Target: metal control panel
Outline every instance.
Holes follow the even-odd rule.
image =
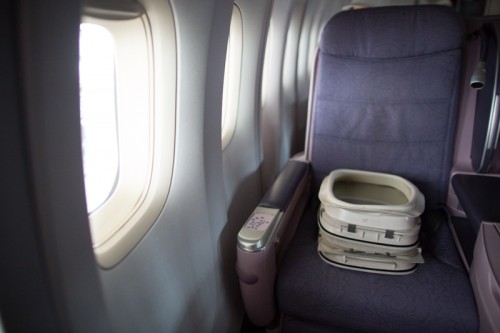
[[[241,229],[238,235],[238,246],[243,250],[251,252],[261,251],[266,247],[272,238],[281,214],[279,209],[257,206],[244,225]]]

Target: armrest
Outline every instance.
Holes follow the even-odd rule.
[[[301,181],[307,173],[309,168],[309,164],[302,161],[290,160],[278,176],[271,187],[260,202],[259,206],[273,208],[277,208],[284,211],[288,206]]]
[[[456,194],[468,218],[471,222],[476,235],[479,230],[482,221],[496,221],[500,222],[500,206],[498,200],[498,195],[500,192],[500,178],[491,176],[479,175],[459,174],[452,177],[452,184]]]
[[[240,288],[246,312],[251,322],[257,326],[267,326],[273,323],[277,313],[274,289],[278,263],[299,221],[308,198],[309,178],[309,162],[290,160],[280,173],[271,187],[245,223],[238,234],[237,249],[237,260],[236,269],[240,282]]]
[[[479,230],[483,221],[496,221],[500,222],[500,207],[497,194],[500,193],[500,178],[491,176],[472,174],[457,174],[452,177],[452,184],[458,199],[467,217],[466,219],[453,217],[451,221],[452,232],[460,255],[465,266],[468,271],[473,260],[474,247]]]
[[[500,252],[500,225],[497,223],[483,222],[481,225],[474,251],[474,258],[470,272],[471,282],[475,296],[479,314],[480,322],[480,332],[500,332],[500,318],[497,313],[500,313],[500,298],[497,296],[500,295],[500,262],[497,257]]]
[[[238,235],[238,246],[243,250],[252,252],[264,249],[272,240],[277,226],[281,219],[281,214],[286,211],[298,189],[300,185],[308,173],[309,166],[306,162],[290,160],[285,166],[252,214],[240,231]]]

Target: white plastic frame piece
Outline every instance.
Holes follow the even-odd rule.
[[[401,177],[394,175],[372,172],[356,170],[339,169],[331,172],[329,176],[323,181],[319,193],[320,200],[324,203],[327,210],[331,207],[338,207],[352,210],[376,212],[382,212],[392,214],[399,214],[412,217],[417,217],[424,211],[425,205],[425,199],[417,187],[407,180]],[[335,182],[346,182],[373,185],[379,190],[384,188],[392,188],[402,193],[406,198],[405,202],[395,203],[391,202],[391,199],[377,192],[379,203],[370,203],[369,200],[365,203],[354,203],[348,202],[339,198],[334,194],[333,188]],[[364,196],[364,193],[357,191],[356,196]],[[360,190],[371,190],[367,187]]]

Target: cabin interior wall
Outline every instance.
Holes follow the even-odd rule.
[[[314,22],[319,14],[328,18],[335,10],[325,14],[325,0],[263,1],[236,0],[243,16],[244,45],[240,96],[236,134],[225,150],[221,152],[220,133],[220,116],[226,47],[233,2],[228,0],[171,1],[176,23],[178,66],[178,86],[174,175],[170,192],[164,211],[150,231],[124,260],[110,270],[99,269],[92,254],[84,198],[79,127],[77,70],[78,60],[78,28],[81,2],[54,0],[48,5],[21,6],[26,12],[24,32],[29,39],[24,50],[26,81],[29,88],[25,95],[26,117],[8,119],[1,123],[10,129],[1,132],[13,140],[14,121],[27,121],[20,124],[29,134],[26,139],[21,132],[8,149],[21,145],[19,159],[25,153],[36,166],[29,170],[17,169],[17,180],[25,179],[25,173],[34,172],[27,179],[34,179],[34,194],[28,186],[25,194],[40,201],[35,204],[44,211],[33,212],[33,216],[10,215],[16,222],[20,217],[39,239],[35,242],[44,249],[33,265],[50,265],[49,276],[38,276],[41,294],[55,292],[45,285],[48,278],[63,285],[55,297],[59,299],[56,312],[66,309],[57,315],[64,324],[52,322],[50,312],[44,316],[46,325],[66,325],[67,330],[106,329],[108,318],[113,330],[121,332],[150,331],[201,331],[234,332],[238,330],[243,314],[234,268],[236,234],[278,171],[303,142],[300,132],[305,125],[310,58],[319,32]],[[262,68],[269,23],[273,26],[267,89],[268,99],[261,110]],[[148,7],[154,8],[165,0],[144,0]],[[24,204],[26,214],[33,203],[16,199],[17,205]],[[20,114],[21,106],[11,104],[5,109]],[[11,317],[2,310],[3,323],[9,328]],[[3,63],[10,69],[16,67],[13,58]],[[2,47],[10,49],[9,41],[2,40]],[[89,325],[75,325],[84,318]],[[53,13],[65,13],[54,20]],[[41,230],[35,225],[47,222]],[[59,43],[54,42],[54,36],[60,36]],[[4,21],[13,26],[19,22]],[[93,310],[83,311],[86,305]],[[5,240],[3,246],[12,245]]]
[[[100,271],[105,297],[113,328],[118,332],[236,332],[241,324],[242,313],[234,304],[225,281],[229,269],[222,261],[220,240],[222,231],[227,219],[222,173],[221,138],[221,116],[222,94],[226,48],[232,10],[232,0],[205,0],[193,1],[175,0],[171,1],[176,27],[178,65],[177,80],[177,100],[174,168],[170,192],[163,212],[151,229],[132,252],[120,263],[112,269]],[[154,6],[156,0],[152,0],[150,6]]]
[[[272,38],[266,50],[266,61],[263,81],[265,82],[260,113],[260,125],[262,152],[262,186],[264,190],[268,188],[289,158],[303,150],[304,146],[308,101],[308,95],[311,69],[314,59],[321,29],[329,18],[339,11],[349,1],[338,1],[334,2],[321,0],[303,2],[302,0],[289,1],[285,0],[274,0],[273,5],[268,38]]]
[[[6,2],[2,11],[2,38],[0,42],[2,65],[2,132],[3,137],[0,152],[3,156],[1,173],[2,179],[2,209],[4,213],[1,236],[2,263],[1,298],[2,321],[8,331],[59,331],[74,332],[105,331],[109,329],[91,243],[84,196],[78,104],[78,32],[81,5],[79,1],[54,0],[47,2]]]
[[[305,113],[297,117],[298,86],[308,87],[309,74],[299,77],[299,56],[308,58],[301,63],[305,67],[311,66],[320,29],[324,21],[341,8],[340,3],[335,6],[324,0],[309,1],[299,0],[235,1],[242,14],[243,30],[243,52],[239,106],[235,134],[225,149],[221,151],[220,130],[222,95],[226,47],[233,2],[228,0],[192,1],[172,0],[172,6],[176,25],[178,65],[178,90],[174,171],[169,196],[162,215],[137,247],[115,268],[100,271],[105,298],[113,327],[118,331],[204,331],[233,332],[238,330],[243,313],[234,266],[237,233],[272,180],[296,149],[292,148],[300,122],[305,123]],[[261,105],[261,77],[268,24],[272,27],[270,64],[265,91],[266,101]],[[307,48],[296,55],[297,48]],[[148,0],[151,4],[162,0]],[[310,71],[301,67],[302,73]]]
[[[308,103],[312,68],[316,57],[317,45],[323,27],[332,16],[340,11],[342,7],[351,2],[348,0],[340,1],[307,1],[305,11],[302,22],[299,43],[296,53],[297,59],[296,67],[295,92],[296,96],[295,105],[295,127],[292,154],[304,151],[305,147],[305,140],[307,124]],[[320,19],[316,21],[319,15]]]
[[[178,57],[175,159],[171,189],[163,212],[148,233],[124,260],[111,269],[99,269],[93,257],[85,204],[82,174],[78,103],[78,31],[81,1],[53,0],[43,4],[20,5],[28,14],[23,28],[29,39],[24,46],[24,81],[26,85],[21,107],[11,99],[1,98],[11,112],[2,113],[6,138],[2,143],[15,139],[13,144],[2,148],[1,152],[10,153],[17,143],[21,146],[12,160],[1,166],[14,168],[17,164],[32,163],[28,168],[16,168],[14,180],[33,180],[33,184],[18,184],[20,208],[8,216],[28,227],[41,250],[38,257],[31,252],[35,272],[44,264],[49,275],[36,278],[41,287],[51,278],[51,284],[40,296],[46,292],[59,301],[55,309],[68,331],[108,331],[108,321],[116,332],[238,332],[243,314],[234,267],[237,232],[288,159],[303,148],[310,74],[319,34],[324,23],[348,1],[308,0],[235,0],[242,13],[244,38],[239,107],[235,136],[225,149],[221,151],[221,112],[225,57],[233,0],[170,0],[175,19]],[[268,48],[269,63],[264,93],[262,86],[262,69],[267,38],[273,39]],[[14,54],[5,54],[4,70],[16,67]],[[2,234],[2,246],[11,251],[14,244],[3,239],[12,236],[10,231]],[[167,0],[142,0],[151,8],[160,7]],[[2,304],[2,320],[8,330],[10,319]],[[14,86],[1,88],[5,96],[15,96]],[[1,40],[2,48],[11,49],[12,40]],[[15,134],[17,120],[22,128]],[[7,19],[1,23],[20,24]],[[29,216],[30,208],[39,209]],[[23,106],[26,113],[19,119]],[[1,176],[11,176],[8,170]]]
[[[28,173],[27,153],[26,148],[23,144],[25,140],[21,114],[19,83],[19,76],[15,69],[18,65],[15,38],[17,32],[14,17],[17,17],[14,1],[8,1],[0,12],[0,28],[2,32],[0,36],[0,73],[2,78],[0,86],[0,153],[3,157],[0,166],[0,173],[1,181],[0,194],[3,218],[0,224],[0,269],[2,273],[0,288],[0,332],[4,332],[4,327],[10,331],[28,331],[36,327],[48,330],[55,330],[57,324],[54,310],[43,269],[43,261],[39,253],[36,231],[33,227],[34,221],[34,211],[32,207],[30,186],[25,177]],[[19,281],[23,282],[22,286],[17,285]]]
[[[272,1],[238,0],[234,2],[240,10],[242,16],[243,46],[241,69],[240,90],[236,127],[232,139],[222,152],[222,166],[224,181],[225,196],[227,204],[227,222],[222,231],[219,242],[221,259],[224,267],[224,282],[231,293],[232,314],[241,318],[243,312],[238,280],[235,272],[236,254],[236,240],[238,232],[259,201],[262,195],[260,176],[261,157],[259,131],[259,117],[261,78],[261,70],[270,9]]]
[[[262,185],[264,190],[270,187],[278,173],[291,155],[291,140],[289,127],[293,124],[293,115],[285,111],[283,99],[282,79],[284,70],[284,66],[283,61],[286,47],[288,27],[291,19],[294,7],[298,1],[274,0],[270,20],[270,24],[268,32],[265,54],[265,60],[263,78],[263,86],[260,116],[260,133],[263,159],[261,168],[262,172]]]

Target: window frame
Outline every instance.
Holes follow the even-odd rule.
[[[86,15],[82,16],[82,23],[92,23],[100,25],[110,31],[116,42],[116,95],[119,155],[119,174],[115,189],[104,203],[88,215],[95,255],[100,267],[111,268],[120,262],[140,241],[158,218],[164,208],[170,187],[173,169],[175,138],[176,80],[176,69],[177,65],[175,28],[172,10],[168,3],[145,3],[146,7],[141,11],[136,10],[135,15],[119,15],[115,17],[108,11],[98,17]],[[146,108],[142,119],[133,118],[137,108]],[[141,135],[130,131],[138,122],[142,123]],[[133,100],[133,95],[139,95],[138,102]],[[161,17],[154,13],[158,10],[162,13]]]

